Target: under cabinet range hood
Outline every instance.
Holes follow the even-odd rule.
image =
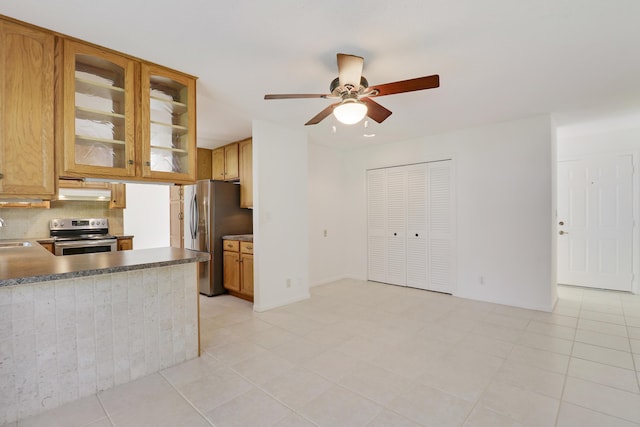
[[[69,200],[70,201],[102,201],[109,202],[111,198],[111,191],[107,189],[81,188],[59,188],[57,199],[61,201]]]

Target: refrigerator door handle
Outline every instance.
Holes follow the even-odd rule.
[[[203,203],[204,204],[205,214],[205,229],[207,234],[205,237],[205,248],[206,252],[211,252],[210,243],[209,244],[211,237],[211,230],[209,222],[210,213],[210,208],[208,205],[208,199],[205,199]]]
[[[191,210],[190,227],[191,237],[195,240],[197,236],[197,226],[198,216],[197,197],[195,193],[191,201]]]

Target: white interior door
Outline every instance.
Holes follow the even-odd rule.
[[[616,290],[631,291],[633,275],[632,253],[633,241],[633,160],[631,155],[603,155],[598,157],[559,162],[557,171],[558,181],[558,207],[557,224],[558,260],[557,273],[558,283]]]

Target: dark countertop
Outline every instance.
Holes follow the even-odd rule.
[[[223,241],[224,240],[233,240],[238,241],[253,242],[253,234],[245,234],[241,235],[228,235],[222,236]]]
[[[8,239],[4,241],[30,241],[33,246],[13,248],[0,248],[0,287],[54,280],[96,275],[165,266],[188,263],[205,261],[209,260],[209,255],[205,253],[170,247],[74,255],[68,256],[55,256],[38,244],[38,239]]]

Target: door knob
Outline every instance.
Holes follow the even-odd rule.
[[[560,226],[564,225],[564,221],[560,221],[559,224]]]
[[[559,233],[561,235],[567,234],[569,233],[562,230],[560,230]]]

